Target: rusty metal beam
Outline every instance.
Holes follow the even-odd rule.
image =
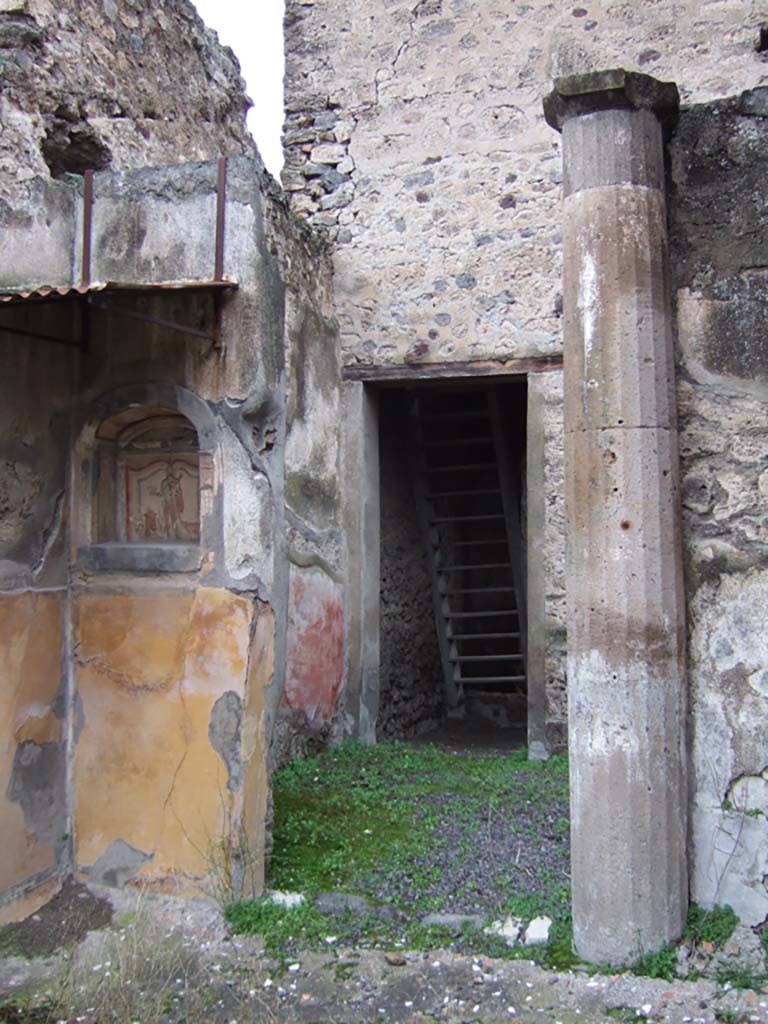
[[[105,313],[124,317],[164,328],[207,340],[216,344],[216,335],[187,325],[146,314],[120,306],[115,306],[103,300],[101,296],[92,296],[90,300],[93,307]]]
[[[522,376],[526,374],[561,370],[563,364],[562,355],[549,356],[439,363],[372,365],[353,365],[342,367],[341,374],[343,380],[377,383],[397,383],[410,381],[493,376]]]
[[[216,220],[214,275],[214,281],[223,281],[226,196],[227,158],[222,156],[218,159],[217,174],[217,197]]]
[[[58,336],[13,326],[0,325],[0,334],[12,334],[30,338],[52,342],[70,347],[79,348],[83,347],[81,339],[68,339]]]
[[[223,280],[224,262],[225,222],[226,204],[227,158],[223,156],[218,159],[217,174],[217,199],[214,274],[214,280],[218,282]],[[212,339],[215,350],[220,350],[222,346],[222,326],[223,304],[221,296],[216,294],[213,299],[213,314]]]
[[[93,170],[86,170],[84,176],[83,201],[83,226],[82,249],[81,285],[85,287],[90,285],[91,265],[92,229],[93,199]]]

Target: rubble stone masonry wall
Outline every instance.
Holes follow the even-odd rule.
[[[36,178],[94,169],[135,167],[214,158],[218,155],[255,154],[255,146],[244,124],[249,104],[235,57],[204,25],[191,4],[162,0],[148,4],[138,0],[107,0],[99,4],[83,0],[0,0],[0,124],[0,199],[37,188]]]
[[[442,719],[444,712],[444,683],[433,610],[429,569],[412,481],[411,467],[403,454],[408,451],[408,404],[403,393],[385,392],[380,396],[381,548],[381,617],[380,690],[376,737],[383,739],[403,739],[427,731]]]
[[[768,9],[765,0],[708,0],[558,3],[539,0],[512,4],[498,0],[288,0],[286,19],[286,167],[283,178],[294,208],[335,240],[336,301],[346,362],[401,363],[407,360],[440,361],[550,353],[560,349],[560,157],[558,137],[543,122],[542,99],[555,75],[618,66],[677,81],[685,104],[721,97],[758,85],[768,74],[765,53],[756,51]]]
[[[467,360],[552,354],[561,351],[561,158],[559,137],[543,123],[542,100],[555,76],[619,66],[678,83],[683,113],[668,146],[671,275],[677,327],[678,395],[688,613],[688,671],[693,897],[704,904],[728,902],[752,924],[768,916],[768,749],[765,738],[768,686],[764,612],[768,599],[768,540],[765,509],[768,494],[766,266],[766,140],[768,133],[768,4],[763,0],[503,2],[497,0],[287,0],[285,185],[294,208],[335,241],[335,300],[345,364],[457,363]],[[548,594],[537,597],[547,636],[533,638],[546,661],[548,730],[556,730],[564,709],[562,575],[564,551],[557,525],[561,508],[562,424],[555,388],[548,388],[546,430],[537,432],[543,494],[529,494],[529,508],[553,510],[541,555],[547,566]]]

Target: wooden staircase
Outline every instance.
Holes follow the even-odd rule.
[[[526,687],[526,634],[525,595],[517,477],[509,458],[497,391],[491,387],[413,390],[410,406],[411,461],[415,494],[430,567],[434,612],[442,662],[448,713],[460,713],[469,697],[503,693],[522,704],[524,714]]]

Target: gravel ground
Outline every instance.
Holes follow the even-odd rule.
[[[634,977],[628,974],[592,975],[587,969],[554,974],[526,961],[506,961],[445,951],[420,953],[329,948],[321,952],[303,952],[287,962],[267,958],[257,938],[228,937],[219,911],[209,903],[148,895],[112,894],[100,889],[96,896],[115,898],[116,918],[128,912],[131,899],[140,900],[141,928],[151,919],[159,939],[151,946],[153,959],[163,960],[167,943],[177,956],[179,946],[198,961],[194,972],[186,964],[186,990],[172,970],[167,980],[178,989],[170,1000],[166,988],[154,1001],[144,992],[141,1015],[126,1001],[118,1014],[114,997],[93,1010],[94,999],[84,1005],[58,1006],[55,1017],[34,1016],[32,1010],[2,1012],[3,998],[16,997],[16,1006],[30,1007],[29,994],[50,989],[55,977],[79,964],[86,976],[93,976],[93,964],[105,965],[105,952],[114,948],[114,929],[90,933],[70,957],[42,960],[0,959],[0,1019],[28,1024],[49,1019],[81,1024],[124,1024],[133,1019],[149,1024],[273,1024],[498,1024],[515,1020],[527,1024],[613,1024],[617,1021],[648,1021],[669,1024],[768,1024],[768,995],[762,991],[738,991],[707,981],[673,983]],[[121,997],[131,991],[121,978]]]
[[[378,900],[394,903],[407,911],[416,898],[441,904],[449,912],[486,915],[499,912],[501,904],[511,895],[539,895],[546,899],[555,888],[570,886],[569,844],[567,830],[562,827],[568,820],[567,800],[541,796],[534,805],[509,800],[499,804],[473,807],[466,797],[437,794],[425,799],[425,806],[439,815],[432,849],[419,862],[418,890],[409,875],[383,870],[370,878],[372,894]],[[519,778],[522,783],[529,781],[526,772],[519,772]]]
[[[272,1024],[498,1024],[502,1021],[555,1024],[649,1021],[671,1024],[768,1024],[768,989],[739,990],[713,979],[723,967],[743,964],[759,974],[764,969],[759,935],[740,928],[721,953],[681,947],[678,968],[711,975],[713,980],[668,982],[622,974],[594,974],[585,965],[558,974],[524,959],[506,960],[479,954],[470,934],[457,934],[450,950],[413,953],[393,939],[392,948],[366,949],[365,917],[375,901],[396,906],[409,921],[418,921],[429,904],[448,913],[499,917],[506,901],[533,895],[544,901],[570,884],[566,801],[562,785],[544,782],[542,774],[521,768],[511,788],[459,786],[460,792],[426,792],[419,805],[424,814],[438,817],[431,849],[415,863],[377,867],[369,877],[356,926],[339,930],[330,911],[325,949],[308,951],[297,946],[279,959],[268,955],[259,936],[230,936],[220,909],[211,903],[69,883],[59,896],[21,925],[0,932],[0,1024],[36,1024],[56,1020],[71,1024],[179,1024]],[[66,993],[51,1009],[50,991]],[[37,1015],[28,1007],[47,1002],[48,1009]],[[139,989],[140,1003],[130,1003]],[[134,960],[122,956],[133,949]]]

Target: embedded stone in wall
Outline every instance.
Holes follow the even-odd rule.
[[[741,96],[690,107],[681,113],[679,125],[670,144],[673,190],[670,212],[673,274],[678,291],[678,331],[685,368],[695,380],[712,387],[764,396],[768,390],[768,346],[766,342],[768,286],[768,231],[763,214],[768,197],[768,189],[763,172],[768,153],[764,116],[756,97],[762,89]]]
[[[684,109],[670,147],[673,187],[670,214],[673,276],[677,291],[677,331],[685,376],[678,380],[683,507],[689,592],[689,665],[690,719],[693,731],[692,894],[700,904],[730,903],[746,923],[757,924],[768,915],[767,823],[761,795],[767,761],[762,723],[765,719],[768,684],[764,674],[768,660],[762,611],[768,594],[765,460],[768,435],[764,403],[768,388],[765,309],[768,238],[762,213],[767,199],[763,168],[767,154],[764,123],[749,96]]]
[[[768,394],[768,318],[768,272],[762,271],[720,279],[715,295],[681,289],[678,295],[679,340],[686,367],[695,379],[712,386],[722,386],[738,392],[763,396]]]
[[[619,66],[679,82],[690,101],[753,89],[741,103],[743,111],[764,112],[765,53],[755,51],[764,15],[756,2],[679,5],[674,10],[648,0],[631,3],[587,3],[578,7],[541,0],[512,5],[483,0],[467,3],[415,3],[402,0],[288,0],[286,11],[286,167],[283,179],[294,210],[336,241],[336,291],[345,362],[403,362],[416,346],[437,361],[552,352],[560,349],[559,295],[562,248],[559,213],[560,159],[543,123],[539,104],[553,76]],[[717,130],[710,123],[687,151],[706,146]],[[733,160],[737,145],[712,150],[712,160]],[[742,209],[753,211],[760,203],[745,197]],[[751,227],[764,233],[759,213]],[[745,219],[737,206],[734,220]]]
[[[768,532],[768,519],[765,514],[768,477],[764,477],[768,434],[764,402],[758,395],[739,393],[729,389],[721,391],[689,381],[681,381],[678,386],[681,432],[682,497],[688,565],[689,586],[695,588],[703,581],[717,579],[722,572],[744,572],[752,566],[764,564]]]
[[[316,725],[328,722],[335,713],[342,682],[344,666],[343,639],[343,608],[341,587],[321,570],[312,568],[304,570],[291,567],[289,593],[288,629],[285,688],[283,702],[292,709],[301,713],[310,724]]]

